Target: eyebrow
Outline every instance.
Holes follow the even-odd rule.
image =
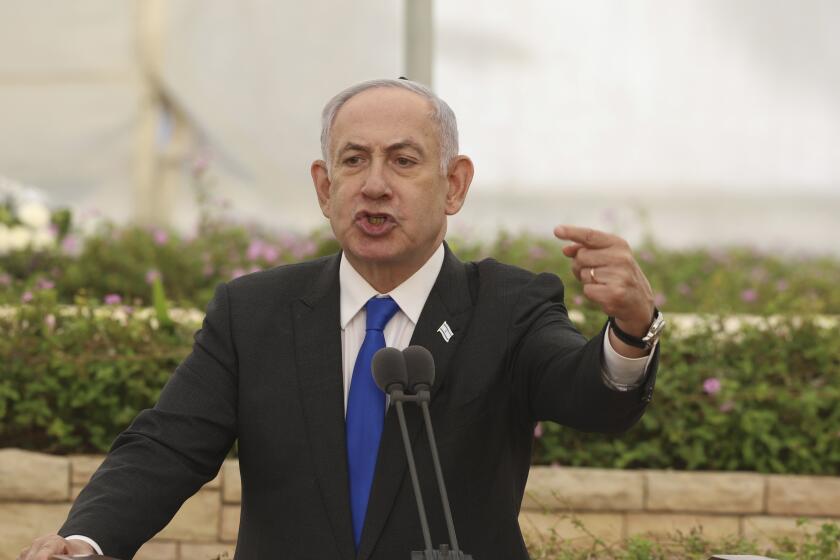
[[[409,139],[406,139],[387,146],[385,150],[388,154],[402,149],[409,148],[414,150],[422,156],[425,156],[425,152],[419,144]],[[351,142],[348,142],[339,150],[338,155],[339,156],[348,151],[360,151],[369,153],[372,149],[368,146]]]
[[[425,152],[421,146],[417,143],[411,140],[407,139],[396,143],[391,145],[386,148],[386,152],[392,152],[407,148],[412,149],[417,152],[422,156],[424,156]]]

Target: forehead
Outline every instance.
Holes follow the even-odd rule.
[[[399,88],[374,88],[362,92],[349,99],[339,110],[334,119],[331,131],[331,149],[349,142],[379,145],[387,145],[410,138],[431,149],[437,147],[438,143],[437,125],[434,119],[434,109],[427,99],[411,91]]]

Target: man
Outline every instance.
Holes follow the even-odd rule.
[[[447,105],[424,87],[402,79],[360,83],[337,95],[323,110],[322,159],[310,166],[318,201],[342,248],[342,254],[249,275],[218,288],[191,353],[175,371],[154,409],[142,412],[116,441],[108,457],[80,495],[59,534],[38,539],[20,558],[40,559],[58,551],[78,553],[95,550],[126,559],[168,522],[185,499],[214,477],[231,444],[238,438],[242,488],[242,508],[237,559],[408,559],[410,551],[424,548],[397,422],[382,393],[372,389],[368,354],[385,344],[399,348],[418,343],[433,352],[437,368],[431,407],[460,546],[479,560],[528,558],[516,520],[529,469],[534,423],[549,419],[586,431],[624,431],[640,417],[651,396],[658,352],[655,342],[660,328],[648,283],[624,241],[607,233],[560,225],[554,235],[574,243],[563,248],[587,296],[613,318],[601,334],[587,342],[570,323],[563,301],[563,285],[555,275],[537,275],[489,260],[462,264],[444,244],[448,216],[461,210],[473,175],[473,162],[458,153],[456,119]],[[408,407],[407,416],[427,504],[437,504],[432,467],[416,407]],[[436,541],[444,539],[443,519],[431,508],[430,525]]]

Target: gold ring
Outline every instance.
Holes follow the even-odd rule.
[[[597,280],[595,274],[595,268],[590,268],[590,276],[593,283],[597,283]]]

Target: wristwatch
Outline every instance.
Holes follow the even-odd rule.
[[[646,334],[640,338],[629,334],[618,327],[614,317],[609,317],[608,323],[614,334],[623,342],[631,346],[647,350],[652,348],[661,335],[666,323],[662,312],[655,307],[651,324]]]

